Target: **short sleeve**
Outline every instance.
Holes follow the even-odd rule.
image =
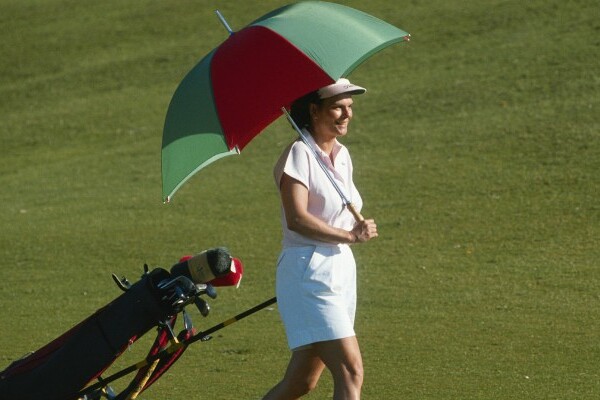
[[[300,182],[308,189],[310,189],[309,179],[310,169],[310,163],[308,150],[303,142],[299,141],[295,141],[283,152],[274,169],[274,176],[277,187],[280,187],[281,179],[284,173]]]

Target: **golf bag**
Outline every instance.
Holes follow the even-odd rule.
[[[209,311],[209,305],[200,297],[205,294],[212,298],[216,297],[216,291],[209,281],[221,286],[232,280],[231,275],[241,277],[241,261],[232,258],[225,249],[219,248],[205,251],[196,256],[184,258],[169,271],[158,267],[150,272],[147,266],[140,280],[134,284],[113,275],[113,279],[124,292],[114,300],[48,344],[11,364],[0,375],[0,400],[53,400],[98,399],[102,397],[119,400],[132,399],[158,379],[182,354],[186,347],[182,347],[148,365],[141,368],[129,386],[118,395],[106,385],[88,394],[84,389],[93,381],[102,380],[101,375],[130,345],[154,327],[158,327],[158,335],[148,355],[157,354],[169,344],[185,340],[194,335],[195,331],[185,314],[185,329],[177,335],[172,330],[179,312],[185,313],[184,306],[194,303],[205,317]]]

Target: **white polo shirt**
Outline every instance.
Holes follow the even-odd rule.
[[[313,154],[303,141],[299,139],[286,148],[274,168],[274,176],[276,184],[279,188],[283,173],[301,182],[308,190],[308,211],[331,226],[351,230],[356,222],[350,211],[345,207],[341,198],[319,165]],[[336,140],[332,153],[333,162],[316,144],[308,131],[304,130],[305,136],[330,171],[334,179],[345,195],[353,204],[359,212],[362,207],[362,200],[352,180],[353,165],[347,148]],[[331,246],[331,244],[308,238],[288,229],[284,211],[282,206],[281,215],[283,234],[283,247],[314,246]]]

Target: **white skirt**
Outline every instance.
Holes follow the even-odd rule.
[[[289,347],[293,350],[317,342],[344,338],[354,336],[354,322],[356,307],[356,265],[351,249],[347,244],[336,246],[313,246],[284,248],[278,259],[276,279],[276,291],[278,307],[285,328]]]

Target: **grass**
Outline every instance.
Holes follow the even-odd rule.
[[[368,95],[356,99],[356,116],[347,141],[356,169],[355,180],[365,199],[365,215],[377,219],[381,238],[354,249],[359,263],[359,307],[357,326],[366,369],[364,399],[589,399],[600,393],[598,332],[599,326],[600,148],[597,5],[591,1],[443,1],[401,3],[380,0],[343,2],[393,23],[414,35],[411,43],[384,50],[351,74],[353,80],[369,89]],[[271,179],[271,167],[293,134],[282,120],[275,122],[237,157],[229,157],[200,172],[178,192],[172,204],[160,203],[160,143],[165,111],[175,87],[192,65],[226,37],[213,12],[218,7],[236,30],[284,2],[276,1],[218,2],[177,1],[100,2],[2,0],[0,6],[3,39],[0,43],[0,101],[2,157],[0,161],[0,305],[0,360],[2,365],[48,342],[119,294],[109,275],[114,272],[136,280],[144,263],[169,267],[182,255],[223,244],[244,261],[247,271],[240,290],[221,289],[208,319],[194,318],[203,329],[273,296],[274,268],[280,242],[278,198]],[[193,347],[143,398],[259,398],[280,376],[289,357],[276,309],[250,317],[218,333],[213,341]],[[331,379],[327,375],[311,398],[327,398],[331,392]],[[132,364],[146,348],[142,341],[116,366]]]

